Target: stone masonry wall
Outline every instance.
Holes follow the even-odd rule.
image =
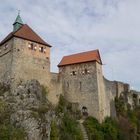
[[[57,105],[58,101],[59,103],[59,98],[62,93],[62,84],[60,76],[58,73],[51,73],[51,77],[50,80],[51,78],[50,82],[49,91],[48,97],[49,101],[52,101],[50,102],[54,105]]]
[[[12,73],[13,83],[14,83],[13,87],[17,85],[19,83],[23,81],[29,80],[32,79],[36,79],[43,85],[45,85],[49,87],[50,79],[50,58],[49,54],[50,52],[50,48],[46,46],[36,43],[22,39],[18,38],[14,38],[13,47],[13,58],[12,69]],[[33,43],[35,47],[36,45],[36,50],[29,49],[28,44]],[[39,52],[39,47],[41,46],[42,48],[42,46],[46,49],[46,53]]]
[[[124,82],[114,81],[110,81],[105,78],[104,79],[105,87],[106,91],[107,103],[108,108],[110,105],[110,114],[112,117],[116,117],[115,102],[115,97],[118,97],[119,98],[121,94],[126,94],[124,95],[126,98],[126,102],[128,102],[132,105],[133,104],[132,101],[133,100],[131,94],[129,93],[130,89],[129,88],[129,84],[123,83]]]
[[[96,62],[87,62],[89,63],[84,63],[71,65],[65,66],[59,68],[59,72],[61,76],[62,80],[62,92],[63,92],[66,99],[70,102],[75,104],[79,104],[79,109],[82,110],[82,107],[86,107],[88,111],[88,114],[95,117],[96,118],[100,121],[102,120],[100,113],[101,109],[103,106],[100,108],[102,99],[98,97],[103,95],[101,93],[100,96],[98,92],[99,90],[98,86],[100,79],[97,82],[97,66]],[[85,75],[85,71],[86,69],[87,73]],[[100,99],[101,101],[99,101]]]
[[[12,55],[13,39],[10,40],[1,46],[0,47],[0,81],[2,82],[6,82],[6,83],[10,81],[11,77],[11,73],[12,59],[13,56]]]
[[[99,107],[100,107],[99,111],[100,117],[100,122],[103,121],[106,116],[110,116],[110,106],[107,105],[107,101],[108,99],[106,97],[105,86],[103,76],[102,69],[102,65],[100,65],[100,64],[96,62],[97,75],[97,79],[98,85],[97,83],[98,89]]]
[[[106,93],[107,107],[110,108],[110,116],[115,117],[116,117],[116,116],[115,101],[114,101],[117,94],[116,86],[116,82],[112,81],[110,81],[104,78],[105,87]]]

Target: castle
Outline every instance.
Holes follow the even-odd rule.
[[[61,61],[58,65],[59,73],[54,73],[50,72],[50,50],[52,46],[47,43],[31,29],[28,25],[24,24],[19,14],[18,15],[13,25],[13,31],[4,38],[0,43],[0,81],[11,85],[11,89],[14,90],[17,85],[24,81],[32,79],[36,79],[43,85],[48,87],[49,89],[48,99],[53,103],[51,104],[57,104],[61,94],[72,104],[72,108],[79,110],[83,113],[87,112],[87,114],[96,118],[101,122],[103,121],[106,116],[115,116],[115,108],[114,101],[115,97],[119,97],[120,95],[125,93],[127,102],[133,107],[133,95],[136,95],[137,103],[138,105],[140,101],[140,95],[135,91],[130,91],[129,85],[121,82],[114,81],[110,81],[104,78],[102,71],[102,61],[100,55],[99,50],[95,50],[71,55],[63,57]]]

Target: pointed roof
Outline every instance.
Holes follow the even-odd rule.
[[[99,50],[91,50],[93,51],[84,52],[80,53],[67,56],[64,56],[61,61],[58,65],[58,67],[64,66],[67,65],[75,64],[89,62],[96,61],[101,64],[102,64],[102,63],[100,55]]]
[[[16,37],[31,41],[42,44],[43,45],[45,45],[50,47],[52,46],[47,43],[38,35],[26,24],[23,25],[17,30],[10,33],[5,39],[0,42],[0,45],[4,44],[5,42],[9,40],[13,37]]]
[[[13,25],[17,23],[23,24],[23,22],[21,18],[19,12],[18,15],[16,18],[15,23],[14,21]]]

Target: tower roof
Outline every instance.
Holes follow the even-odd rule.
[[[49,47],[51,47],[51,45],[50,45],[44,41],[41,37],[30,28],[27,24],[23,24],[20,28],[15,31],[11,32],[9,35],[8,34],[6,38],[3,38],[5,39],[1,41],[0,44],[1,45],[8,41],[9,40],[14,37],[16,37],[31,41],[45,45]]]
[[[61,61],[58,65],[58,67],[64,66],[67,65],[75,64],[89,62],[96,61],[101,64],[102,64],[102,63],[100,55],[99,50],[91,50],[93,51],[84,52],[80,53],[67,56],[64,56]]]
[[[13,25],[17,23],[22,24],[23,24],[23,22],[21,18],[19,12],[18,15],[16,18],[15,23],[14,21]]]

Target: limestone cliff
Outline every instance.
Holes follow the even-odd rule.
[[[44,88],[40,85],[38,81],[34,80],[30,80],[25,83],[21,83],[12,93],[11,91],[10,93],[9,86],[5,84],[1,84],[0,100],[6,103],[11,113],[10,114],[10,123],[16,127],[23,127],[26,133],[27,134],[25,139],[28,140],[47,140],[49,139],[50,131],[51,116],[52,112],[52,108],[50,103],[46,98],[46,92]]]

